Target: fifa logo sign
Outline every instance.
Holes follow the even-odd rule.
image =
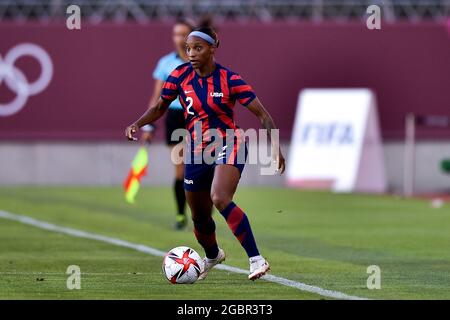
[[[311,122],[305,124],[301,133],[301,142],[306,144],[306,143],[310,142],[314,144],[323,145],[337,144],[338,145],[348,145],[354,143],[354,137],[353,126],[349,123],[345,123],[335,122],[325,123]]]

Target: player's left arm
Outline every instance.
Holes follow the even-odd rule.
[[[276,145],[278,141],[272,141],[271,136],[271,129],[277,129],[273,119],[257,97],[255,97],[246,107],[260,120],[262,127],[266,129],[270,140],[272,145],[272,150],[276,151],[276,160],[278,164],[278,169],[282,175],[285,170],[285,160],[283,155],[281,151],[281,145]]]

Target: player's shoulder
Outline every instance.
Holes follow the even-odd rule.
[[[166,81],[170,82],[174,84],[178,84],[184,80],[189,73],[190,75],[190,63],[183,63],[171,71]]]
[[[239,73],[233,71],[226,67],[219,64],[218,64],[220,69],[222,70],[226,73],[228,80],[237,80],[241,79],[241,77]]]
[[[170,76],[177,79],[177,81],[181,81],[193,70],[191,65],[188,61],[187,63],[184,63],[178,66],[171,72]]]
[[[190,62],[186,62],[182,64],[181,64],[174,69],[175,70],[181,71],[182,70],[187,70],[192,68]]]

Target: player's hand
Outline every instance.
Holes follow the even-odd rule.
[[[281,149],[278,154],[277,160],[278,166],[277,171],[280,175],[284,173],[285,169],[285,161],[284,157],[281,152]]]
[[[281,154],[281,149],[278,149],[278,153],[277,151],[274,155],[274,161],[273,159],[274,164],[277,164],[277,169],[275,170],[275,174],[283,174],[284,170],[286,167],[286,159],[285,161],[282,152]]]
[[[125,129],[125,135],[129,141],[134,141],[138,140],[137,138],[133,136],[138,130],[139,129],[137,125],[135,124],[133,124],[129,126]]]

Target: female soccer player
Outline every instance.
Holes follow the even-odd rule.
[[[149,107],[155,105],[161,94],[162,87],[164,82],[173,70],[178,66],[188,61],[188,57],[185,48],[185,42],[188,35],[194,28],[194,22],[189,19],[182,18],[176,21],[172,30],[172,38],[175,49],[174,51],[162,57],[158,62],[153,74],[155,82],[152,96],[149,103]],[[175,180],[173,185],[177,208],[177,213],[176,218],[175,229],[180,230],[187,226],[187,221],[185,211],[186,197],[183,189],[184,167],[183,163],[175,164]],[[182,106],[179,101],[175,100],[170,104],[165,120],[166,136],[166,143],[172,150],[180,141],[171,141],[172,132],[177,129],[185,127],[184,111]],[[141,127],[142,132],[141,141],[143,144],[146,142],[150,143],[153,137],[154,127],[150,124]]]
[[[216,63],[214,55],[219,45],[218,37],[211,27],[201,27],[190,33],[186,41],[186,50],[190,62],[178,66],[165,81],[160,98],[154,106],[146,111],[137,121],[126,128],[125,135],[130,140],[136,140],[133,136],[142,125],[154,122],[164,114],[171,102],[178,96],[184,110],[186,126],[190,133],[190,141],[196,140],[195,128],[200,124],[202,136],[208,135],[208,129],[215,129],[223,133],[228,129],[237,129],[233,116],[233,108],[236,100],[257,116],[270,136],[270,131],[276,127],[272,118],[263,106],[249,85],[245,83],[239,75]],[[231,146],[228,140],[212,164],[197,161],[185,162],[185,171],[184,186],[194,225],[194,234],[206,253],[205,268],[199,279],[204,279],[211,268],[225,260],[225,253],[217,244],[215,233],[215,224],[212,218],[212,205],[216,207],[226,220],[228,225],[247,253],[250,263],[249,280],[256,280],[270,270],[269,263],[260,255],[247,215],[232,201],[244,166],[237,155],[246,148],[245,143],[235,137]],[[285,161],[280,149],[276,145],[278,169],[282,174],[285,169]],[[197,159],[198,148],[194,147],[190,150],[192,159]],[[221,137],[226,141],[226,133]]]

